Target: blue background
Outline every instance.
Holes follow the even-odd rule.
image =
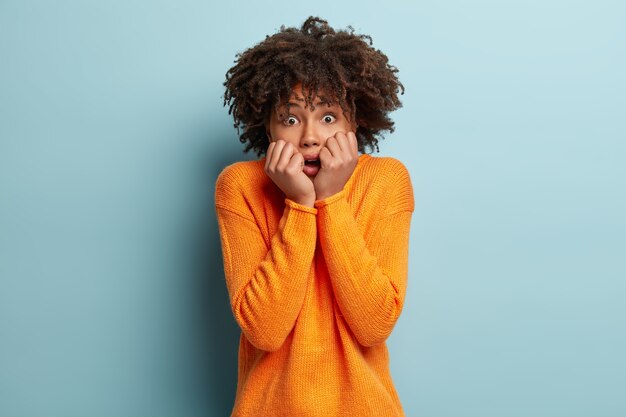
[[[381,143],[381,155],[397,156],[410,169],[416,201],[411,238],[410,280],[405,309],[390,339],[392,373],[408,417],[626,416],[626,163],[626,7],[622,1],[387,1],[246,2],[154,1],[0,1],[0,417],[228,416],[235,391],[238,330],[227,302],[213,202],[214,180],[224,165],[256,155],[244,155],[222,98],[224,75],[238,53],[277,31],[281,24],[298,27],[310,14],[322,16],[333,26],[371,35],[375,46],[386,53],[406,87],[403,108],[392,114],[398,129]]]

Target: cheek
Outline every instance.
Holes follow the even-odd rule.
[[[325,136],[324,141],[324,145],[328,138],[331,137],[335,136],[338,132],[342,132],[346,134],[351,131],[355,132],[350,124],[346,122],[343,123],[334,125],[328,130],[328,131]]]
[[[270,142],[275,142],[280,139],[284,140],[288,140],[289,136],[289,133],[284,130],[286,129],[281,129],[281,127],[274,124],[269,129],[271,135]]]
[[[281,139],[294,145],[298,144],[300,140],[300,137],[298,133],[295,129],[291,129],[283,130],[278,129],[276,132],[276,136],[277,135],[275,139]]]
[[[272,140],[269,142],[275,142],[279,140],[282,140],[293,145],[297,149],[299,148],[300,138],[300,133],[298,129],[292,128],[284,128],[276,127],[271,130],[272,136]]]
[[[347,133],[349,131],[355,132],[355,130],[354,126],[347,121],[345,121],[344,126],[345,124],[344,128],[345,130],[343,131]]]

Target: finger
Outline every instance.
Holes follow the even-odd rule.
[[[327,147],[325,147],[321,149],[318,157],[320,161],[320,167],[325,167],[330,161],[333,158],[331,153]]]
[[[281,140],[279,140],[275,142],[276,144],[274,148],[272,158],[270,164],[270,169],[275,170],[280,159],[281,154],[283,148],[285,144],[285,141]]]
[[[349,131],[347,136],[348,138],[349,146],[353,156],[358,159],[358,141],[355,133],[351,131]]]
[[[276,167],[278,170],[283,171],[287,166],[295,150],[294,146],[290,143],[285,143],[285,145],[283,146],[281,154]]]
[[[287,172],[292,173],[296,173],[301,172],[303,171],[304,163],[304,159],[303,155],[299,152],[295,152],[292,156],[288,163],[287,167],[285,168]]]
[[[328,139],[325,146],[330,152],[333,157],[339,157],[341,153],[341,149],[335,136],[329,138]]]
[[[337,144],[339,148],[341,153],[345,153],[345,152],[349,151],[346,134],[343,132],[337,132],[335,135],[336,141],[337,139]]]

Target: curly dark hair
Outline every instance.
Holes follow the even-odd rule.
[[[359,151],[364,152],[366,146],[379,152],[378,140],[383,138],[381,131],[394,132],[394,123],[386,114],[402,106],[397,93],[404,94],[404,87],[396,76],[397,68],[389,64],[387,56],[379,50],[373,48],[371,36],[355,34],[352,26],[348,26],[349,31],[335,31],[325,20],[310,16],[299,29],[282,25],[280,31],[241,53],[236,54],[235,65],[226,72],[224,106],[229,105],[229,114],[233,115],[238,134],[244,129],[239,138],[241,143],[247,143],[244,152],[254,149],[259,157],[265,153],[269,145],[266,127],[273,110],[278,111],[281,104],[287,102],[294,86],[300,82],[305,96],[305,104],[314,110],[313,100],[321,90],[331,95],[330,99],[339,104],[348,119],[355,115]]]

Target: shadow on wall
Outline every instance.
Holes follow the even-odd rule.
[[[220,238],[215,212],[214,201],[215,181],[223,168],[231,163],[251,157],[234,147],[218,148],[211,144],[204,161],[202,177],[208,186],[206,190],[210,195],[209,206],[200,218],[196,219],[198,233],[197,240],[193,246],[197,251],[193,260],[196,272],[191,297],[195,305],[193,307],[195,321],[192,325],[199,339],[195,340],[196,364],[201,364],[196,374],[200,379],[196,386],[201,403],[209,405],[210,415],[221,416],[229,416],[233,408],[237,381],[237,365],[240,330],[233,316],[224,277]],[[230,139],[231,143],[238,143],[237,137]],[[226,137],[233,135],[221,133],[221,136]],[[216,144],[220,141],[209,141]]]

